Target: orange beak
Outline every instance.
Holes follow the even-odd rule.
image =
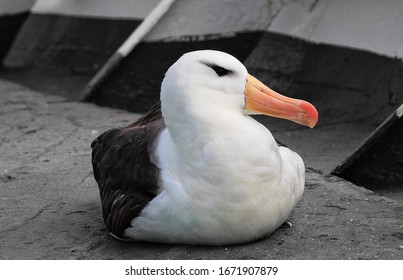
[[[278,118],[287,119],[302,125],[305,125],[311,128],[315,126],[318,120],[318,113],[315,107],[308,102],[302,100],[290,98],[282,95],[272,90],[257,79],[251,75],[248,75],[247,83],[245,93],[245,109],[254,113],[259,113]]]

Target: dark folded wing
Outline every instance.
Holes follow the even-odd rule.
[[[148,113],[132,124],[125,127],[108,130],[92,142],[92,161],[94,176],[99,186],[104,220],[109,231],[116,236],[122,238],[122,234],[125,229],[130,226],[131,220],[139,215],[142,209],[154,198],[158,192],[158,188],[159,168],[151,161],[151,154],[159,135],[165,126],[159,102],[150,109]]]

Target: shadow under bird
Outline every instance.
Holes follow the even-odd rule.
[[[303,193],[305,180],[304,162],[298,154],[285,147],[278,145],[269,130],[248,115],[261,114],[290,120],[312,128],[318,122],[318,114],[314,106],[305,101],[287,97],[273,91],[248,73],[244,65],[231,55],[219,51],[203,50],[186,53],[169,68],[162,83],[160,100],[146,114],[131,125],[106,131],[92,143],[92,160],[94,175],[99,187],[105,224],[111,235],[123,240],[205,245],[224,245],[250,242],[268,236],[285,221]]]

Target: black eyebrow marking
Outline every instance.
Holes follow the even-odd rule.
[[[233,73],[234,71],[224,68],[215,64],[208,63],[204,62],[200,62],[203,64],[213,69],[219,77],[225,76]]]

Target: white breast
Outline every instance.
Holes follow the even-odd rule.
[[[185,160],[177,152],[177,147],[173,143],[167,129],[162,133],[157,146],[158,164],[161,169],[161,192],[142,212],[140,216],[133,220],[130,227],[124,232],[125,236],[137,240],[155,241],[173,243],[222,245],[246,242],[268,235],[284,222],[302,194],[304,187],[304,165],[302,159],[295,153],[284,147],[278,148],[270,132],[258,123],[246,117],[244,129],[239,129],[241,121],[236,123],[238,133],[223,134],[217,139],[194,139],[192,146],[198,146],[199,142],[205,143],[197,154]],[[259,139],[258,143],[253,139]]]

